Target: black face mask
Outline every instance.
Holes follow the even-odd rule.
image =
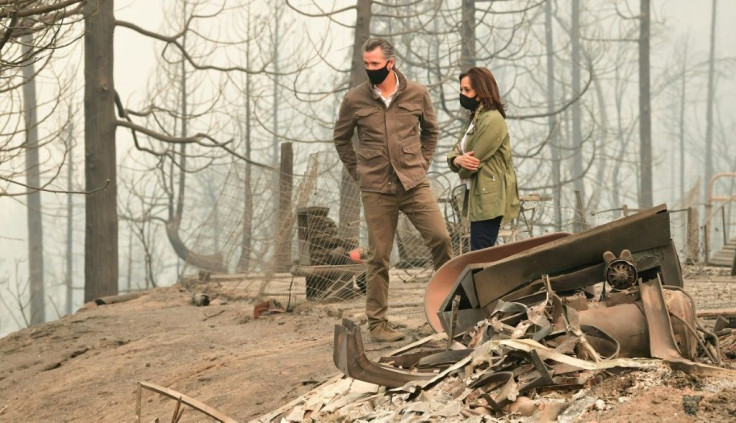
[[[388,67],[388,60],[386,65],[380,69],[372,70],[366,69],[367,74],[372,84],[375,85],[381,84],[385,80],[389,73]]]
[[[468,97],[463,94],[460,94],[460,96],[459,100],[462,107],[470,111],[475,111],[479,104],[479,101],[474,98]]]

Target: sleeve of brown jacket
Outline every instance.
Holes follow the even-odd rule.
[[[428,167],[430,164],[435,153],[436,146],[438,141],[439,129],[434,109],[428,91],[424,89],[422,104],[422,113],[420,119],[422,153]]]
[[[354,114],[349,104],[348,95],[346,95],[342,102],[334,129],[333,136],[335,147],[339,156],[347,171],[356,182],[358,179],[356,170],[357,162],[356,153],[353,146],[352,138],[354,134],[355,128]]]

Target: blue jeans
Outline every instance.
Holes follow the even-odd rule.
[[[489,247],[495,245],[503,216],[499,216],[495,218],[481,221],[470,222],[470,237],[471,251],[473,251]]]

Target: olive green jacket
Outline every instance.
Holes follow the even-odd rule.
[[[505,222],[518,216],[520,208],[516,175],[511,156],[510,137],[508,133],[506,121],[498,110],[484,110],[481,104],[473,115],[474,127],[468,135],[466,151],[474,151],[474,156],[480,160],[480,167],[474,172],[454,165],[453,161],[460,153],[459,145],[469,126],[470,121],[465,125],[459,137],[455,148],[447,155],[447,161],[451,170],[459,175],[463,179],[470,179],[470,189],[465,198],[463,206],[463,213],[471,221],[481,221],[503,216]]]

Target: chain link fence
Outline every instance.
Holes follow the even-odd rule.
[[[212,211],[187,249],[187,261],[180,279],[231,281],[241,294],[257,298],[269,297],[287,305],[303,301],[333,301],[353,298],[365,293],[365,267],[361,262],[367,254],[368,243],[358,186],[343,172],[343,167],[334,151],[310,154],[304,173],[295,175],[289,170],[277,170],[240,164],[232,165]],[[498,243],[506,243],[560,230],[569,231],[580,225],[581,215],[575,208],[562,207],[557,217],[551,200],[538,195],[522,196],[522,211],[518,218],[501,228]],[[429,251],[407,217],[401,213],[391,259],[391,283],[426,282],[432,274],[432,265]],[[468,223],[461,214],[464,189],[454,176],[430,172],[429,180],[452,240],[454,255],[469,251]],[[681,259],[701,257],[702,237],[692,233],[692,218],[686,211],[671,211],[671,233]],[[619,218],[623,213],[619,210],[585,216],[586,227],[597,226]],[[701,289],[724,296],[724,291],[718,287]],[[730,297],[722,302],[734,303]]]

